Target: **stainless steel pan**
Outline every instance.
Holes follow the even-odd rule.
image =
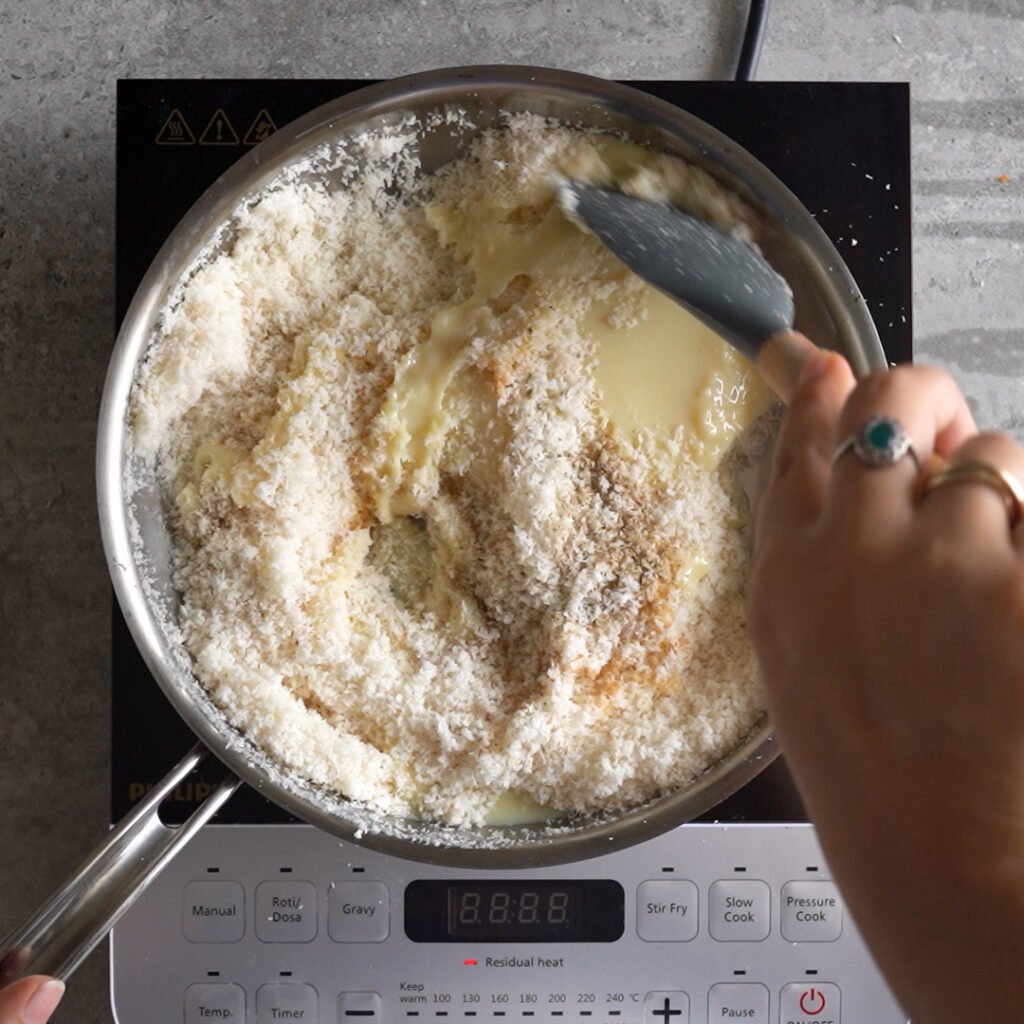
[[[160,498],[155,485],[132,494],[126,489],[128,399],[135,375],[169,295],[203,248],[230,238],[231,215],[239,203],[317,147],[411,118],[426,124],[429,114],[465,110],[476,129],[439,117],[419,142],[423,169],[429,171],[463,153],[474,132],[498,124],[504,112],[528,111],[578,124],[624,132],[634,140],[694,161],[754,204],[764,220],[764,253],[793,286],[799,329],[846,354],[859,374],[885,366],[883,351],[859,290],[831,243],[799,201],[762,165],[714,129],[676,107],[627,87],[596,78],[546,69],[498,66],[451,69],[419,74],[366,88],[323,106],[279,131],[237,163],[201,197],[167,241],[147,273],[125,318],[110,364],[101,408],[97,456],[99,510],[104,546],[116,594],[138,648],[170,702],[201,742],[85,862],[78,873],[0,947],[0,979],[40,972],[66,978],[175,852],[210,818],[243,780],[299,818],[338,836],[401,857],[455,865],[509,869],[579,860],[641,841],[698,816],[746,783],[777,754],[766,722],[693,785],[625,814],[560,822],[552,827],[460,829],[387,817],[323,792],[279,768],[227,724],[191,673],[188,657],[168,635],[178,604],[170,579],[170,545]],[[184,826],[173,830],[161,824],[157,812],[164,797],[210,753],[226,766],[224,780]]]

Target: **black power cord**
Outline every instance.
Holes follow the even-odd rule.
[[[768,14],[772,0],[751,0],[749,8],[747,22],[734,78],[738,81],[751,81],[755,76],[763,45]]]

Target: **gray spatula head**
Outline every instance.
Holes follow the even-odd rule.
[[[774,333],[792,327],[794,312],[792,293],[787,283],[751,245],[669,204],[637,198],[615,191],[566,180],[560,184],[560,197],[564,210],[596,235],[630,269],[694,313],[747,357],[753,360],[763,342]]]

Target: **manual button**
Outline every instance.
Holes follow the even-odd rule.
[[[185,885],[183,897],[183,929],[186,940],[196,943],[229,943],[241,940],[244,933],[244,891],[239,883],[231,881],[196,881]]]
[[[328,933],[334,942],[383,942],[388,938],[390,927],[390,903],[388,889],[383,883],[369,881],[332,883],[328,895]]]

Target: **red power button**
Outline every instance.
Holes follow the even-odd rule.
[[[803,992],[800,996],[798,1002],[801,1012],[814,1015],[822,1014],[826,1007],[826,1001],[824,993],[812,987]]]

